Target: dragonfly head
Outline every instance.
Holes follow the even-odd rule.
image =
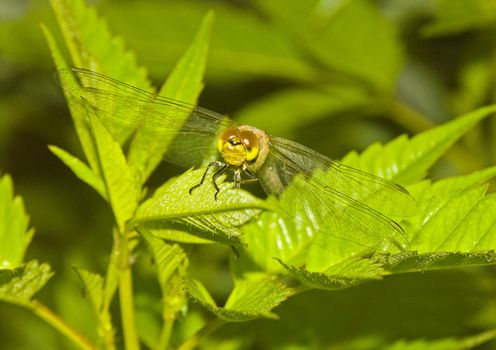
[[[218,150],[227,164],[238,167],[243,165],[247,162],[251,162],[257,158],[259,154],[260,148],[257,135],[250,130],[233,127],[225,129],[219,137],[217,142]]]

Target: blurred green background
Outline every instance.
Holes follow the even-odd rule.
[[[491,0],[396,0],[286,1],[282,0],[152,1],[101,1],[90,2],[128,49],[135,52],[138,63],[146,67],[158,87],[194,37],[203,16],[213,7],[216,15],[201,105],[281,136],[301,142],[335,159],[352,150],[362,150],[373,142],[386,142],[403,133],[411,135],[495,101],[496,61],[496,2]],[[57,25],[47,0],[0,0],[0,172],[12,174],[17,194],[22,195],[36,233],[27,258],[49,262],[57,273],[38,297],[87,334],[94,333],[90,306],[83,302],[80,282],[70,266],[76,265],[103,272],[111,243],[111,213],[97,195],[80,181],[48,151],[47,144],[55,144],[82,156],[60,88],[53,82],[54,67],[39,24],[44,23],[57,34]],[[470,269],[397,276],[349,290],[330,293],[316,291],[296,296],[276,311],[282,316],[280,321],[265,320],[227,326],[213,336],[211,348],[372,348],[396,339],[462,337],[496,327],[496,275],[493,268]],[[61,336],[23,309],[0,303],[0,349],[61,349],[69,346]],[[477,170],[496,163],[496,124],[492,117],[468,134],[429,175],[433,179]],[[221,303],[231,287],[227,263],[230,250],[220,247],[202,247],[193,253],[193,269]],[[157,289],[150,277],[150,261],[137,259],[137,306],[151,310],[159,301],[140,294],[140,290]],[[166,164],[152,180],[159,182],[172,171]]]

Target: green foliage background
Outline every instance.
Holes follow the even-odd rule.
[[[495,101],[495,3],[483,0],[319,1],[96,1],[97,12],[106,19],[111,32],[120,36],[107,51],[121,61],[117,48],[131,49],[158,87],[190,45],[207,11],[215,8],[215,18],[205,75],[205,87],[198,104],[283,137],[293,139],[333,158],[341,158],[351,150],[362,151],[373,142],[386,143],[401,134],[414,135]],[[11,175],[36,231],[25,259],[49,262],[56,274],[37,296],[90,339],[96,337],[91,303],[83,302],[81,280],[93,278],[73,266],[101,272],[106,271],[111,244],[112,213],[98,195],[81,182],[47,149],[48,144],[58,145],[84,159],[59,86],[51,79],[55,69],[39,23],[43,23],[62,42],[50,5],[44,1],[4,0],[0,4],[0,171]],[[212,334],[203,347],[219,349],[246,348],[315,349],[326,348],[457,349],[470,348],[490,338],[496,325],[496,274],[492,267],[466,268],[394,275],[353,288],[331,292],[314,290],[294,296],[273,311],[281,318],[228,324]],[[495,119],[491,116],[475,125],[428,173],[433,180],[489,169],[473,184],[489,180],[496,155]],[[68,348],[74,346],[49,326],[17,306],[1,302],[0,307],[0,347],[5,349]],[[216,305],[222,305],[233,287],[228,267],[231,251],[226,246],[198,246],[192,249],[189,270],[207,287]],[[147,253],[141,250],[135,264],[136,314],[138,329],[146,344],[152,343],[160,315],[160,294]],[[176,337],[184,336],[201,326],[210,315],[195,303],[188,318],[177,324]],[[377,145],[360,158],[348,153],[345,161],[360,168],[387,162]],[[168,177],[184,171],[162,164],[149,182],[157,187]],[[405,265],[391,268],[407,272],[430,263],[405,260]],[[405,174],[396,181],[409,183],[423,174]],[[121,67],[132,66],[135,58],[128,55]],[[265,262],[270,269],[278,263],[272,259]],[[421,185],[411,191],[423,194]]]

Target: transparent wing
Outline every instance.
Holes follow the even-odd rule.
[[[280,138],[270,137],[270,149],[269,156],[259,179],[268,193],[276,193],[282,188],[287,188],[280,196],[287,196],[292,204],[291,215],[297,217],[299,213],[305,213],[305,221],[315,229],[352,242],[368,247],[390,246],[389,242],[403,250],[407,244],[405,235],[400,225],[387,216],[407,216],[415,213],[416,201],[399,185],[332,160],[300,144]]]
[[[185,166],[197,165],[201,162],[202,158],[216,150],[215,145],[217,135],[220,130],[235,123],[219,114],[193,105],[162,97],[98,73],[84,69],[72,68],[58,71],[58,77],[60,84],[69,95],[78,102],[91,106],[94,113],[112,134],[115,139],[122,144],[127,141],[136,133],[141,133],[140,137],[134,137],[132,145],[153,154],[167,146],[171,149],[165,156],[166,160]]]
[[[406,243],[401,227],[386,215],[403,215],[414,211],[415,203],[405,190],[393,183],[335,162],[312,150],[289,140],[271,137],[269,158],[256,175],[268,193],[277,193],[287,197],[296,196],[291,215],[298,219],[304,213],[309,224],[317,230],[373,248],[385,242],[392,242],[401,247]],[[234,122],[223,116],[214,112],[174,100],[168,99],[94,72],[82,69],[65,69],[58,72],[60,83],[68,94],[78,102],[90,107],[118,142],[123,143],[135,135],[131,144],[152,154],[161,152],[167,145],[168,153],[164,156],[168,161],[187,166],[200,164],[204,157],[216,151],[215,143],[219,131],[229,126],[235,126]],[[291,183],[287,191],[281,191]]]

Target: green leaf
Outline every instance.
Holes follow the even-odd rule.
[[[398,36],[395,29],[370,1],[364,0],[328,2],[324,1],[302,1],[289,3],[283,0],[278,1],[257,1],[258,5],[267,10],[269,18],[275,18],[279,23],[280,31],[289,32],[290,38],[300,44],[300,49],[315,57],[328,67],[330,71],[336,75],[348,75],[347,80],[354,80],[363,86],[364,81],[380,91],[384,90],[389,91],[393,89],[399,70],[403,61],[403,53],[398,41]],[[347,40],[342,40],[345,35]]]
[[[451,35],[465,31],[471,30],[490,25],[496,20],[496,4],[494,1],[480,0],[473,0],[469,1],[461,0],[441,0],[437,2],[436,20],[422,28],[422,34],[431,37],[447,35]]]
[[[77,158],[60,148],[51,145],[49,148],[52,153],[53,153],[72,170],[77,177],[89,185],[99,193],[102,197],[106,199],[106,191],[104,185],[102,181],[87,165]]]
[[[401,136],[384,145],[374,144],[368,147],[363,153],[351,152],[344,157],[342,162],[353,167],[405,185],[413,183],[423,178],[428,170],[446,151],[456,140],[466,133],[477,123],[496,112],[496,105],[491,105],[476,110],[459,117],[454,120],[419,134],[409,139],[405,136]]]
[[[181,101],[192,103],[196,102],[204,86],[203,81],[203,77],[208,56],[208,51],[211,32],[214,19],[214,14],[211,10],[204,18],[196,35],[190,46],[178,62],[165,83],[162,87],[159,93],[162,96]]]
[[[76,272],[83,282],[85,294],[89,299],[94,310],[97,321],[98,334],[103,342],[108,345],[114,343],[113,336],[109,336],[114,334],[110,311],[109,310],[109,304],[106,300],[105,289],[105,280],[101,275],[79,268],[75,268]],[[110,339],[106,338],[110,337]]]
[[[265,211],[257,218],[242,227],[243,239],[247,246],[240,255],[240,258],[234,262],[234,268],[238,270],[238,273],[243,273],[244,269],[252,270],[252,269],[265,271],[276,272],[281,271],[281,265],[273,258],[277,258],[289,264],[300,265],[305,264],[305,253],[311,240],[311,233],[305,234],[305,224],[296,220],[283,220],[277,212],[269,211]]]
[[[485,195],[488,186],[483,184],[496,175],[496,166],[468,175],[455,177],[442,180],[431,186],[425,181],[411,187],[411,191],[419,201],[418,215],[409,219],[407,225],[407,233],[410,238],[410,248],[421,253],[428,252],[446,252],[453,251],[470,252],[482,250],[488,250],[496,248],[496,219],[492,214],[496,208],[496,194]]]
[[[191,104],[196,104],[198,98],[203,88],[203,78],[208,52],[208,47],[213,19],[213,14],[211,11],[204,19],[202,24],[194,40],[189,48],[177,64],[160,91],[158,95]],[[130,164],[140,176],[140,179],[143,183],[146,179],[161,161],[165,153],[173,138],[174,134],[170,133],[170,137],[162,137],[159,141],[156,138],[150,139],[150,134],[146,134],[146,123],[143,129],[139,130],[132,141],[129,157]],[[144,146],[148,143],[154,143],[153,152],[147,151]],[[184,120],[189,116],[185,113],[177,113],[176,118],[183,118]],[[158,143],[162,147],[157,147]]]
[[[85,111],[79,100],[74,100],[73,96],[69,93],[67,89],[64,89],[64,93],[70,110],[74,125],[84,152],[87,159],[92,169],[95,171],[99,171],[96,152],[90,131],[86,122]],[[42,26],[43,31],[51,52],[54,61],[58,69],[67,69],[68,65],[63,56],[52,34],[46,27]],[[60,79],[59,82],[63,88],[75,84],[71,76],[67,76],[66,79]]]
[[[293,294],[292,290],[281,283],[269,277],[252,280],[237,282],[235,286],[227,300],[224,309],[230,310],[245,314],[250,314],[259,317],[277,318],[277,316],[270,311]]]
[[[290,220],[299,221],[303,224],[300,235],[307,235],[310,239],[308,243],[309,249],[305,264],[309,271],[320,271],[352,256],[360,256],[365,252],[372,250],[394,253],[404,250],[407,246],[408,242],[404,234],[396,224],[378,214],[403,216],[415,213],[416,201],[402,189],[389,184],[384,184],[338,164],[327,171],[317,171],[313,173],[311,179],[295,178],[280,196],[279,201],[282,207],[291,215]],[[323,185],[318,186],[313,183],[317,180]],[[350,203],[343,199],[344,197],[349,198]],[[341,193],[341,197],[333,193]]]
[[[277,318],[277,316],[270,311],[293,294],[292,290],[280,283],[269,277],[267,277],[256,280],[238,282],[232,291],[224,307],[218,307],[208,292],[202,284],[195,280],[187,280],[186,287],[191,298],[199,303],[222,319],[229,322],[241,322],[263,317],[268,318]]]
[[[419,202],[417,215],[406,219],[403,223],[409,242],[409,252],[402,253],[389,256],[382,262],[387,270],[394,273],[412,271],[422,271],[445,268],[474,265],[487,265],[496,263],[496,255],[494,251],[496,245],[496,220],[493,214],[496,209],[496,194],[485,196],[487,186],[483,184],[496,175],[496,166],[468,175],[445,179],[432,185],[427,180],[410,187],[411,192]],[[307,269],[318,269],[326,266],[326,253],[332,254],[333,245],[318,245],[319,235],[314,242],[307,258]],[[334,255],[342,254],[343,247],[339,246],[341,250]],[[316,251],[316,245],[321,251]]]
[[[150,83],[145,79],[146,74],[145,70],[137,66],[135,55],[125,50],[122,38],[112,36],[105,21],[98,16],[94,8],[88,7],[83,0],[51,0],[51,4],[68,48],[73,62],[76,67],[86,68],[98,71],[146,90],[150,90]]]
[[[95,143],[95,147],[98,153],[100,170],[107,194],[106,197],[113,211],[118,226],[123,233],[126,222],[132,217],[137,206],[140,194],[138,186],[128,166],[124,155],[118,143],[114,141],[112,137],[101,123],[98,117],[89,114],[89,120]]]
[[[433,340],[419,340],[409,341],[401,340],[396,342],[392,345],[385,347],[386,350],[462,350],[474,348],[489,341],[494,339],[496,336],[496,331],[488,331],[480,334],[459,339],[450,338]]]
[[[104,309],[109,309],[113,299],[118,286],[119,281],[118,280],[121,267],[120,264],[121,252],[119,244],[120,242],[120,237],[116,237],[121,234],[113,230],[113,242],[112,251],[108,262],[107,269],[105,276],[103,298]],[[129,245],[130,251],[133,251],[138,243],[135,239]]]
[[[314,13],[314,18],[310,17],[310,23],[318,23],[323,29],[321,38],[310,43],[313,50],[323,62],[327,63],[330,67],[350,74],[360,79],[365,79],[381,90],[389,91],[393,89],[400,68],[403,61],[403,53],[398,40],[398,32],[370,1],[362,0],[346,1],[337,11],[331,6],[316,6]],[[346,33],[346,40],[343,40],[343,33]]]
[[[495,106],[489,106],[470,113],[444,125],[420,134],[409,140],[405,137],[398,138],[385,146],[376,144],[369,148],[360,156],[356,153],[349,154],[343,162],[352,166],[401,183],[411,183],[423,177],[428,168],[439,158],[454,141],[465,133],[475,124],[495,111]],[[283,224],[279,223],[280,218],[276,215],[265,214],[260,218],[264,221],[257,227],[253,224],[246,228],[245,240],[251,248],[248,253],[258,265],[265,269],[277,269],[271,261],[271,257],[278,257],[287,263],[297,257],[295,265],[306,263],[308,269],[319,271],[348,256],[357,253],[357,248],[346,244],[342,240],[334,239],[321,235],[317,235],[317,241],[313,241],[305,225],[287,221]],[[312,249],[306,261],[302,259],[306,251],[311,245]],[[259,230],[265,228],[270,227],[270,234],[262,235]]]
[[[45,263],[39,264],[37,261],[33,260],[20,267],[18,267],[12,270],[0,270],[0,300],[7,302],[29,306],[32,298],[47,282],[51,278],[53,274],[50,270],[50,266]]]
[[[357,219],[358,212],[354,212],[348,217],[345,212],[342,217],[337,213],[331,217],[327,209],[321,209],[323,198],[316,197],[312,191],[319,190],[312,187],[311,180],[306,181],[301,178],[295,178],[282,194],[274,206],[280,206],[276,213],[266,212],[261,215],[258,220],[252,222],[242,228],[244,234],[243,238],[248,247],[246,253],[254,264],[266,271],[280,271],[280,266],[272,258],[278,258],[288,264],[297,266],[306,265],[306,269],[313,271],[322,271],[339,262],[353,256],[361,255],[374,247],[381,251],[397,252],[401,249],[392,243],[396,243],[407,246],[406,237],[397,231],[393,231],[392,226],[384,224],[381,218],[372,217],[366,212],[360,219],[378,220],[370,223],[366,228],[376,235],[367,236],[365,231],[358,233],[354,231],[363,229]],[[405,195],[406,202],[404,210],[411,209],[415,201]],[[246,267],[250,266],[250,261],[241,261]],[[367,198],[356,198],[357,201],[367,202]],[[375,207],[381,208],[379,201],[374,201]],[[391,230],[396,236],[387,236]],[[388,203],[384,203],[383,208],[387,207]],[[346,210],[341,207],[335,210]],[[363,183],[357,185],[367,186]],[[311,187],[308,191],[305,187]],[[321,176],[326,176],[323,172]]]
[[[211,241],[240,245],[240,233],[237,227],[243,224],[259,213],[261,209],[270,209],[267,203],[241,190],[232,190],[232,183],[223,183],[219,185],[220,191],[216,201],[215,198],[215,190],[210,181],[195,189],[190,193],[190,189],[199,184],[200,180],[206,169],[188,171],[179,177],[171,179],[159,188],[154,195],[140,206],[133,223],[140,231],[149,230],[156,236],[169,240],[190,243],[205,243]],[[185,229],[189,234],[185,233]]]
[[[215,301],[203,285],[199,281],[192,279],[188,279],[188,280],[184,282],[188,292],[192,298],[200,303],[205,307],[209,308],[209,309],[213,308],[217,308]]]
[[[25,253],[34,233],[34,229],[29,229],[29,218],[26,213],[23,202],[21,197],[17,196],[14,197],[14,192],[12,180],[9,175],[0,176],[0,269],[12,269],[21,265],[23,261]]]
[[[75,270],[83,283],[84,287],[85,294],[89,299],[94,309],[95,315],[99,316],[103,310],[102,311],[103,301],[103,294],[104,278],[100,275],[96,273],[91,272],[84,269],[75,267]]]
[[[188,260],[186,255],[180,246],[176,244],[171,245],[166,243],[160,239],[155,237],[151,234],[143,232],[142,235],[147,244],[155,262],[158,270],[158,276],[159,282],[162,292],[163,309],[162,310],[164,321],[167,322],[176,318],[178,313],[183,309],[186,303],[185,294],[183,288],[183,278],[185,277]]]
[[[484,214],[491,210],[494,203],[491,196],[484,198],[485,189],[481,188],[462,193],[462,179],[451,179],[446,183],[453,183],[444,193],[444,200],[441,192],[434,189],[430,192],[429,183],[409,188],[419,204],[417,215],[409,218],[403,224],[409,239],[409,249],[417,250],[421,253],[443,251],[469,251],[494,249],[493,236],[490,231],[491,218],[484,219]],[[495,111],[495,106],[488,106],[467,114],[453,121],[418,135],[409,140],[405,137],[400,137],[384,146],[377,144],[370,147],[359,156],[357,153],[351,153],[344,158],[343,162],[356,168],[402,183],[411,183],[423,177],[428,168],[441,156],[454,141],[468,131],[476,123]],[[348,256],[357,250],[353,247],[324,236],[317,236],[311,247],[306,263],[309,270],[318,270],[327,267],[332,256]],[[477,173],[466,179],[466,187],[481,185],[495,174],[491,168],[478,174]],[[429,222],[426,227],[420,228],[425,222]],[[447,187],[441,183],[440,189]]]
[[[303,267],[298,268],[292,265],[288,265],[277,259],[282,266],[284,266],[292,276],[296,278],[307,287],[328,290],[338,290],[353,287],[365,282],[381,279],[385,272],[380,264],[369,259],[357,258],[353,258],[334,265],[323,272],[317,272],[309,271]]]
[[[274,264],[270,262],[270,258],[277,257],[289,264],[296,265],[305,265],[309,271],[321,271],[351,256],[360,255],[371,249],[393,253],[405,249],[408,243],[405,236],[397,226],[375,212],[390,214],[409,215],[415,212],[415,201],[403,190],[377,181],[346,168],[336,165],[328,171],[318,171],[313,174],[314,179],[306,179],[302,177],[295,177],[278,198],[276,203],[280,206],[280,216],[262,215],[259,227],[250,224],[244,231],[245,240],[250,248],[255,247],[247,252],[257,264],[272,271]],[[270,227],[270,234],[262,235],[260,231]],[[322,193],[318,191],[325,191],[323,184],[330,188],[329,192]],[[341,198],[350,198],[348,203]],[[319,185],[313,182],[319,179]],[[266,247],[260,247],[262,242]],[[340,193],[341,197],[333,194]],[[357,187],[361,191],[355,191]]]
[[[246,11],[246,8],[220,2],[215,4],[216,21],[211,50],[212,54],[209,58],[207,74],[211,77],[229,81],[252,78],[256,74],[267,77],[280,77],[293,80],[298,79],[307,81],[315,77],[316,72],[299,57],[299,52],[294,43],[276,30],[271,22],[257,15],[255,11]],[[106,3],[98,4],[105,8],[113,27],[118,29],[138,52],[145,53],[139,60],[147,60],[147,66],[157,75],[162,74],[164,68],[172,67],[175,63],[174,59],[180,56],[204,16],[212,7],[208,2],[196,2],[192,5],[182,1],[166,2],[122,2],[117,6],[112,6],[107,10]],[[136,25],[130,25],[127,13],[133,13]]]
[[[492,265],[496,264],[496,254],[494,250],[489,251],[463,252],[436,252],[419,254],[413,251],[390,256],[380,256],[377,258],[380,263],[384,265],[384,269],[392,273],[419,272],[423,272],[431,270],[437,270],[449,268],[453,268],[473,266],[477,266]]]
[[[86,6],[83,0],[52,0],[51,4],[57,19],[74,65],[81,68],[86,68],[101,72],[119,80],[127,82],[148,91],[151,91],[150,83],[145,78],[146,74],[145,70],[137,66],[134,55],[126,51],[121,39],[112,37],[105,22],[98,17],[95,10]],[[58,77],[63,88],[79,138],[91,167],[96,174],[99,170],[98,158],[86,120],[86,102],[81,100],[81,94],[74,87],[78,85],[74,76],[67,74]],[[50,33],[45,29],[45,34],[58,69],[68,68],[68,64],[64,61],[62,55]],[[109,129],[116,141],[122,142],[135,130],[130,126],[117,132]],[[123,113],[116,110],[115,113]],[[102,107],[97,105],[92,107]]]
[[[247,243],[246,256],[242,253],[237,268],[242,275],[243,270],[260,269],[264,271],[280,271],[280,265],[275,262],[274,257],[278,258],[286,264],[296,266],[305,266],[307,270],[320,272],[349,257],[363,254],[364,248],[338,238],[312,231],[304,224],[305,220],[294,219],[307,214],[303,211],[295,214],[293,218],[286,218],[272,212],[265,212],[258,219],[243,227],[243,240]],[[418,135],[409,140],[405,137],[400,137],[384,146],[376,144],[370,147],[361,155],[350,153],[342,162],[357,168],[402,183],[411,183],[422,177],[428,169],[446,150],[454,141],[465,133],[476,123],[496,111],[496,106],[489,106],[467,114],[453,121]],[[477,200],[477,193],[473,193],[478,203],[471,208],[467,201],[465,210],[472,211],[464,223],[469,225],[465,228],[459,227],[452,238],[443,244],[452,249],[470,246],[470,241],[476,236],[475,241],[479,242],[477,250],[487,250],[494,249],[493,236],[488,230],[492,222],[489,217],[492,210],[492,196],[482,199],[482,190],[479,190]],[[436,208],[425,207],[424,199],[412,188],[412,192],[420,205],[415,217],[410,217],[403,223],[408,239],[413,240],[415,222],[419,223],[434,216],[430,211]],[[429,252],[435,247],[429,246],[424,247],[412,241],[410,249],[418,249],[422,252]],[[492,170],[488,170],[483,174],[473,176],[480,177],[479,186],[492,176]],[[429,236],[441,246],[445,237]],[[482,220],[484,227],[479,227],[477,223],[484,213],[489,218]],[[456,241],[461,236],[467,236],[462,245]],[[445,211],[446,215],[456,217],[456,212]],[[433,193],[432,204],[439,203]],[[439,216],[439,225],[445,221]]]
[[[431,185],[429,181],[424,181],[410,187],[411,191],[419,201],[418,214],[407,219],[404,226],[409,237],[411,251],[381,258],[387,270],[396,273],[402,272],[419,271],[474,265],[487,265],[496,263],[496,220],[493,214],[496,208],[496,194],[485,195],[487,186],[483,184],[496,175],[496,166],[468,175],[448,178]]]

